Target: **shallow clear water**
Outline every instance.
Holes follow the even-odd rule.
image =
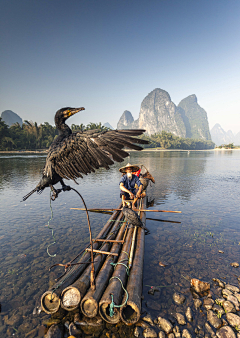
[[[181,221],[181,224],[152,221],[148,219],[147,226],[152,233],[145,238],[145,248],[143,290],[143,307],[154,316],[160,313],[169,314],[174,310],[172,295],[174,291],[189,293],[189,278],[199,278],[209,282],[213,277],[221,278],[236,285],[239,270],[232,267],[229,263],[240,262],[239,254],[240,244],[239,213],[240,151],[173,151],[169,152],[155,151],[133,152],[122,164],[116,164],[108,171],[102,170],[78,180],[79,186],[71,182],[71,186],[77,189],[83,196],[88,207],[117,207],[120,201],[118,183],[120,179],[119,168],[128,162],[135,164],[145,164],[157,182],[148,188],[148,201],[152,203],[149,209],[181,210],[183,214],[165,213],[147,213],[147,217],[168,220]],[[44,329],[43,324],[50,316],[43,313],[39,316],[32,315],[34,307],[40,303],[40,297],[63,271],[63,268],[55,268],[49,273],[48,269],[52,264],[68,262],[89,242],[87,219],[83,211],[70,210],[71,207],[82,207],[81,201],[73,191],[61,193],[56,201],[52,202],[53,218],[49,223],[54,230],[56,244],[49,246],[49,252],[56,257],[48,256],[47,247],[54,241],[47,225],[51,217],[49,188],[40,195],[34,194],[26,202],[20,202],[23,196],[35,187],[40,178],[45,159],[45,155],[0,154],[0,289],[1,312],[0,317],[0,336],[14,335],[20,337],[25,337],[27,332],[33,331],[29,337],[40,337]],[[110,216],[91,213],[90,217],[94,236],[98,233]],[[161,291],[152,296],[148,294],[149,286],[159,286]],[[160,266],[159,262],[169,264],[165,267]],[[220,254],[218,250],[223,250],[225,254]]]

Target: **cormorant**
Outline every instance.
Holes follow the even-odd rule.
[[[70,179],[74,180],[79,177],[83,178],[82,174],[87,174],[92,172],[101,167],[108,169],[115,161],[122,162],[125,157],[129,156],[128,152],[122,149],[125,147],[137,150],[142,150],[142,147],[135,144],[147,144],[147,141],[132,137],[143,134],[145,130],[141,129],[131,130],[114,130],[102,131],[98,129],[92,130],[73,132],[65,122],[71,116],[80,111],[85,110],[85,108],[74,108],[66,107],[57,111],[55,115],[55,125],[59,132],[58,137],[54,140],[49,149],[41,180],[33,190],[23,197],[23,202],[35,192],[41,193],[46,187],[50,187],[53,192],[53,197],[56,198],[59,192],[52,186],[60,182],[63,190],[70,190],[70,188],[64,184],[63,179]]]
[[[141,220],[139,216],[135,211],[131,209],[131,207],[124,206],[122,210],[123,214],[126,218],[128,223],[132,224],[131,225],[143,228],[146,232],[150,232],[149,231],[144,225]]]

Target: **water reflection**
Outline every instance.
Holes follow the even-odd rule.
[[[145,165],[157,181],[148,190],[150,209],[158,208],[168,210],[181,210],[182,214],[163,214],[149,213],[148,217],[178,221],[182,224],[147,221],[147,226],[152,232],[146,237],[144,271],[144,299],[143,306],[155,316],[160,312],[164,314],[173,312],[172,293],[183,288],[188,292],[189,282],[184,278],[195,277],[209,280],[213,277],[224,277],[231,282],[235,272],[230,263],[237,260],[239,248],[240,238],[238,214],[239,199],[240,153],[236,151],[224,152],[209,151],[203,152],[132,152],[125,162],[116,164],[108,171],[103,169],[78,180],[79,186],[69,183],[83,195],[88,207],[116,207],[119,203],[119,186],[120,174],[118,169],[128,162]],[[22,197],[38,183],[45,160],[45,155],[26,156],[0,155],[0,208],[1,216],[0,239],[0,278],[2,313],[0,317],[0,336],[6,336],[6,332],[15,333],[18,329],[18,337],[25,337],[27,332],[36,329],[36,333],[31,337],[37,337],[42,327],[43,321],[49,319],[48,315],[33,316],[32,312],[34,307],[39,304],[40,297],[63,271],[59,266],[49,273],[48,267],[56,263],[67,263],[89,242],[87,221],[84,212],[70,210],[71,207],[82,207],[81,201],[73,191],[61,193],[56,201],[52,203],[53,215],[50,225],[54,230],[56,244],[49,248],[50,254],[57,254],[55,258],[47,256],[46,248],[52,241],[51,232],[46,225],[51,217],[49,193],[49,189],[45,189],[41,195],[34,194],[24,203],[20,202]],[[108,219],[109,215],[91,214],[90,219],[95,237]],[[147,293],[149,287],[145,285],[163,286],[160,293],[152,296]],[[165,260],[169,265],[164,268],[158,264]],[[218,249],[224,250],[225,254],[219,257]]]

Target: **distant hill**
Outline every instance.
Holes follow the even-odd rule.
[[[104,127],[111,128],[109,129],[114,129],[107,121],[105,124],[104,122]]]
[[[127,129],[136,128],[145,129],[148,136],[164,131],[169,132],[176,136],[206,140],[211,140],[211,138],[206,111],[198,105],[197,98],[194,94],[189,96],[181,101],[177,107],[171,100],[170,95],[166,91],[159,88],[156,88],[146,96],[142,102],[138,120],[134,120],[132,114],[126,110],[122,115],[117,126],[118,129]]]
[[[117,129],[129,129],[129,127],[134,121],[134,119],[130,111],[126,110],[125,110],[121,116],[117,125]]]
[[[22,126],[23,121],[22,121],[21,117],[12,111],[10,110],[6,110],[2,112],[1,117],[4,122],[10,127],[12,125],[16,123],[18,123]]]
[[[233,132],[230,130],[229,129],[226,133],[224,130],[220,125],[218,123],[214,125],[210,132],[211,133],[212,141],[218,146],[226,144],[234,143],[234,145],[240,145],[240,132],[238,133],[234,136]]]
[[[183,110],[182,113],[183,120],[186,127],[186,137],[190,138],[197,139],[211,140],[211,136],[210,134],[208,120],[206,111],[198,105],[197,98],[195,94],[193,94],[184,99],[179,103],[178,107]]]

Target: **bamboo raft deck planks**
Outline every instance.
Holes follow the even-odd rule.
[[[94,258],[95,278],[96,290],[90,289],[90,274],[91,270],[90,259],[90,247],[86,247],[84,255],[77,260],[78,263],[89,263],[71,266],[67,270],[67,271],[54,286],[43,294],[41,298],[42,310],[49,314],[52,314],[58,311],[61,307],[66,310],[71,311],[79,307],[82,313],[86,316],[92,318],[99,314],[106,321],[110,323],[116,323],[122,320],[126,323],[134,323],[139,320],[141,308],[142,282],[144,247],[144,229],[140,228],[135,229],[129,225],[123,215],[121,209],[121,202],[117,209],[113,213],[108,221],[93,242],[93,247],[95,254]],[[146,208],[146,197],[144,197],[139,208],[140,219],[145,223],[146,213],[142,209]],[[130,253],[132,251],[132,266],[128,273]],[[136,232],[136,239],[133,241],[133,233]],[[128,292],[124,292],[123,286]]]

